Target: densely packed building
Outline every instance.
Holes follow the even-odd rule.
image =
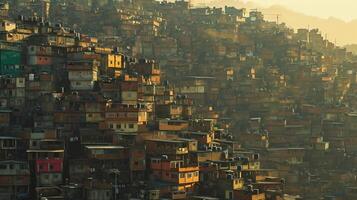
[[[357,147],[357,107],[356,101],[357,81],[357,59],[350,53],[324,38],[318,29],[290,29],[284,24],[264,20],[264,15],[257,10],[229,7],[221,8],[195,7],[183,0],[173,2],[149,0],[28,0],[0,1],[0,199],[71,200],[162,199],[190,199],[194,200],[223,199],[230,200],[357,199],[357,172],[355,166]]]

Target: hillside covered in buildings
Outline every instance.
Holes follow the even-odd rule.
[[[188,1],[120,0],[0,0],[0,200],[94,200],[145,199],[149,200],[170,199],[211,200],[357,200],[357,92],[357,59],[353,54],[325,39],[317,28],[292,30],[281,21],[269,22],[259,10],[230,7],[192,7]]]

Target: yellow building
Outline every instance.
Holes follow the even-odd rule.
[[[119,54],[104,54],[102,58],[103,58],[103,63],[106,68],[113,68],[120,69],[124,68],[124,56]]]

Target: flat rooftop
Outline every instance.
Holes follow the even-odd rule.
[[[174,139],[147,139],[144,141],[151,141],[158,142],[173,143],[182,143],[185,141],[181,141]]]
[[[92,150],[101,149],[124,149],[127,147],[115,145],[87,145],[84,147],[91,150],[94,149]]]
[[[43,153],[47,152],[56,153],[62,153],[65,151],[63,150],[47,150],[37,149],[35,150],[28,150],[25,152],[30,153]]]

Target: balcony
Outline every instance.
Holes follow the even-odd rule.
[[[11,170],[12,169],[8,169],[6,170],[0,170],[0,177],[5,176],[25,176],[30,175],[30,173],[29,169],[21,169],[15,170],[17,169]]]
[[[179,172],[186,172],[199,171],[199,167],[197,166],[182,166],[178,168],[173,168]]]

